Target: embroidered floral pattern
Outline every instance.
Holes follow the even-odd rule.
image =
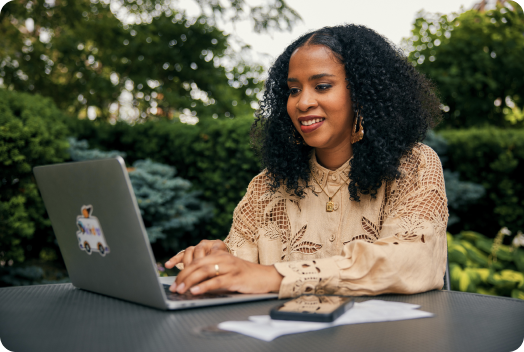
[[[281,237],[286,239],[283,243],[282,253],[281,258],[283,261],[288,257],[290,253],[314,254],[322,248],[322,245],[311,241],[301,241],[305,234],[307,229],[307,223],[295,234],[288,241],[286,235]]]
[[[369,243],[373,243],[379,239],[380,235],[379,235],[381,227],[376,225],[365,217],[361,217],[361,227],[366,234],[361,234],[353,237],[351,240],[343,242],[343,246],[344,245],[353,241],[357,240],[361,240],[365,241]]]
[[[425,221],[414,214],[410,216],[406,216],[402,218],[399,224],[401,231],[394,236],[400,240],[410,242],[420,240],[425,244],[423,232],[422,234],[420,234],[425,228]]]
[[[264,236],[270,238],[268,239],[273,240],[280,239],[281,238],[283,234],[281,229],[280,228],[277,223],[273,222],[268,222],[266,226],[263,227],[263,231],[262,231]]]

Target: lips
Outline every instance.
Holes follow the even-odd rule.
[[[309,133],[317,129],[324,123],[325,120],[326,119],[320,116],[307,116],[298,118],[300,125],[301,131],[304,133]]]

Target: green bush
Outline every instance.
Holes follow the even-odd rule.
[[[482,185],[471,182],[467,182],[460,180],[460,176],[459,172],[454,171],[444,168],[443,172],[445,181],[445,186],[448,203],[449,214],[448,227],[452,225],[460,222],[460,218],[456,211],[463,212],[468,209],[469,205],[476,203],[478,199],[484,196],[485,191]],[[447,155],[448,151],[448,143],[444,138],[434,133],[434,131],[429,131],[423,143],[429,146],[438,154],[443,166],[445,166],[448,159]]]
[[[464,231],[455,236],[447,233],[448,245],[448,255],[451,286],[452,290],[502,296],[524,299],[524,249],[502,245],[493,246],[494,240],[473,231]],[[492,258],[493,248],[497,248]]]
[[[524,173],[524,130],[520,129],[505,130],[490,127],[485,129],[447,130],[438,133],[448,142],[447,160],[444,167],[460,173],[460,179],[483,185],[486,194],[463,211],[455,209],[461,221],[448,229],[452,232],[459,230],[472,230],[495,234],[501,227],[506,226],[513,232],[524,228],[524,183],[522,182]]]
[[[62,162],[67,158],[67,129],[63,121],[65,117],[56,107],[49,98],[0,89],[0,263],[3,265],[23,262],[29,259],[55,260],[60,255],[56,250],[55,239],[32,173],[32,167],[39,165]]]
[[[189,180],[197,190],[202,191],[200,198],[214,206],[213,217],[209,222],[197,225],[191,238],[195,242],[207,238],[224,238],[228,233],[231,225],[233,211],[245,192],[250,181],[261,170],[258,161],[250,147],[249,132],[252,118],[238,117],[234,119],[218,120],[192,125],[166,121],[148,122],[132,126],[126,123],[118,123],[114,125],[103,123],[96,124],[90,121],[80,121],[72,127],[78,139],[87,139],[91,146],[107,150],[120,150],[126,153],[126,161],[130,164],[140,159],[150,159],[165,164],[175,166],[179,177]]]

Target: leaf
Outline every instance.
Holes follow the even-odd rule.
[[[524,291],[516,289],[513,289],[511,293],[511,297],[519,299],[524,300]]]
[[[305,224],[293,237],[291,242],[291,246],[294,247],[297,242],[301,240],[305,233],[307,228],[307,224]]]
[[[362,217],[361,222],[362,227],[366,233],[373,235],[377,240],[379,237],[379,231],[376,225],[365,217]]]
[[[343,245],[347,244],[353,241],[359,240],[363,240],[369,243],[374,243],[375,241],[376,240],[366,235],[362,234],[363,235],[359,235],[352,238],[351,240],[343,242]]]
[[[464,247],[459,244],[455,243],[454,243],[448,247],[448,257],[450,264],[451,262],[460,264],[465,265],[468,259],[467,255],[467,251]]]
[[[310,254],[316,253],[318,251],[323,247],[321,246],[323,245],[308,241],[304,241],[300,243],[295,247],[293,247],[292,253],[295,252]]]
[[[520,272],[524,272],[524,250],[519,248],[515,248],[513,254],[513,258],[516,266]]]
[[[475,286],[472,281],[472,277],[466,271],[462,271],[460,275],[459,280],[459,290],[463,292],[475,292]]]

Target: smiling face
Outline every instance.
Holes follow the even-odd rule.
[[[351,138],[353,118],[353,112],[349,89],[347,89],[346,73],[343,65],[327,47],[318,45],[306,45],[297,49],[290,58],[288,76],[288,85],[290,92],[287,104],[287,111],[295,127],[308,145],[317,149],[317,154],[320,150],[343,149],[351,152]]]

